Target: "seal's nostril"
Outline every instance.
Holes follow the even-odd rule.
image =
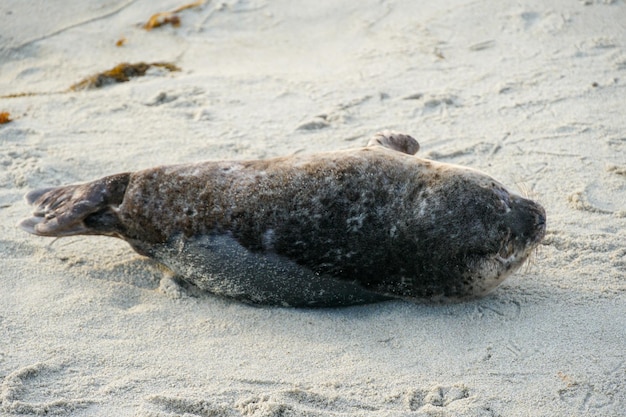
[[[546,222],[546,218],[545,214],[539,213],[541,214],[538,214],[536,221],[537,226],[545,226]]]

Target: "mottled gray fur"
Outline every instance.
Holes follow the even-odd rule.
[[[414,138],[399,133],[383,132],[371,139],[368,147],[320,154],[249,161],[219,161],[159,167],[133,173],[118,174],[89,183],[35,191],[27,195],[27,201],[35,207],[34,216],[20,223],[26,231],[43,236],[64,236],[80,234],[102,234],[124,239],[136,250],[167,265],[182,278],[207,291],[254,303],[299,306],[328,306],[361,303],[393,298],[443,300],[484,296],[521,265],[545,235],[545,212],[539,204],[510,193],[490,176],[468,168],[421,159],[412,155],[420,148]]]

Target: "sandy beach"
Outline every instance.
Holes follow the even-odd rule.
[[[185,0],[131,0],[34,2],[3,0],[0,4],[0,110],[10,120],[0,126],[0,415],[135,416],[267,416],[451,416],[474,417],[561,416],[625,416],[626,402],[626,3],[622,0],[421,1],[401,0],[330,1],[244,0],[210,1],[177,11]],[[546,207],[548,226],[546,237],[529,263],[484,299],[456,304],[433,304],[398,301],[336,309],[296,309],[255,307],[207,294],[191,294],[178,287],[157,264],[134,253],[124,241],[102,237],[38,238],[15,227],[30,211],[22,197],[32,189],[68,184],[159,165],[215,159],[255,159],[364,146],[371,135],[385,129],[407,132],[420,142],[419,156],[477,168]],[[125,82],[99,86],[97,76],[121,64],[158,63]],[[155,13],[162,27],[143,28]]]

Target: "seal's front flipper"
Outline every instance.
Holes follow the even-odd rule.
[[[376,134],[369,140],[367,147],[380,146],[410,155],[415,155],[418,151],[420,146],[416,139],[415,139],[409,135],[397,132],[389,131],[384,131]]]
[[[56,237],[86,234],[94,234],[115,235],[120,231],[116,213],[116,209],[122,202],[130,177],[130,173],[124,173],[103,178],[89,183],[36,190],[30,192],[25,196],[26,202],[34,207],[33,216],[20,222],[19,226],[24,230],[30,233],[42,236],[52,236]]]

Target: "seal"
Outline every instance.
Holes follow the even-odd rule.
[[[34,209],[33,216],[19,223],[25,231],[41,236],[104,235],[124,239],[134,250],[169,267],[178,277],[206,291],[256,304],[287,306],[327,307],[373,302],[395,298],[414,300],[461,300],[485,295],[523,264],[545,235],[547,217],[541,205],[507,191],[504,186],[487,175],[469,168],[417,158],[418,144],[412,136],[391,132],[375,134],[366,147],[341,151],[249,161],[216,161],[159,167],[131,173],[121,173],[87,183],[32,191],[24,198]]]

